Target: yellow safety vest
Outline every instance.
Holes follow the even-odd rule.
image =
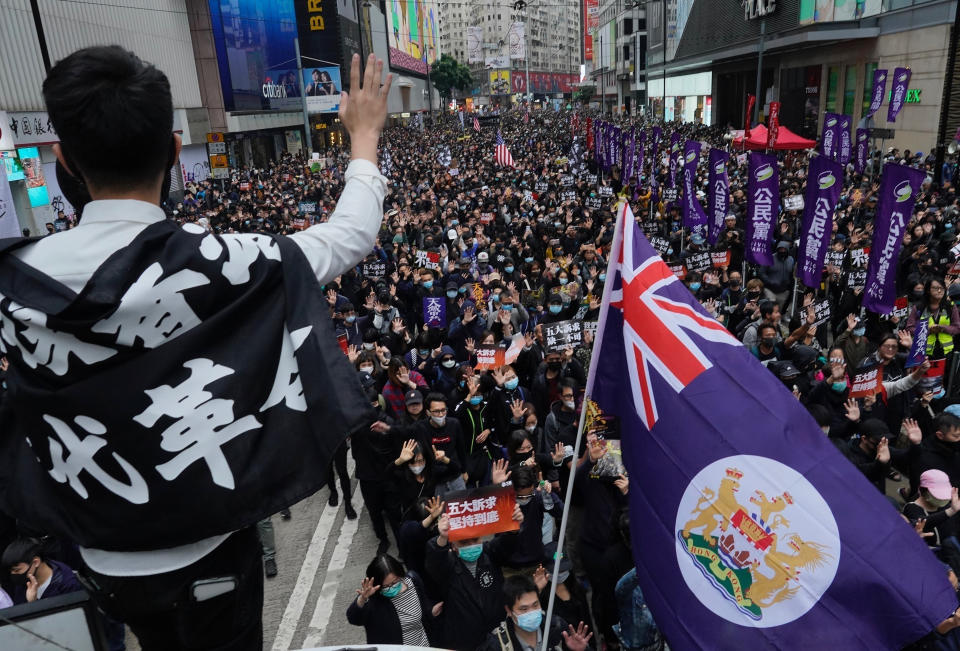
[[[943,351],[944,355],[951,353],[954,347],[954,339],[952,335],[945,332],[931,333],[927,337],[926,353],[928,356],[933,354],[937,341],[939,341]],[[949,312],[942,309],[938,319],[934,319],[933,315],[928,316],[928,325],[931,326],[937,325],[942,326],[947,326],[951,325]]]

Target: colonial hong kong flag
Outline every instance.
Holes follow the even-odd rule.
[[[500,132],[498,130],[495,149],[495,160],[499,165],[507,167],[514,167],[514,162],[509,150],[504,141]]]
[[[694,300],[641,233],[628,206],[622,204],[614,238],[589,382],[590,413],[619,418],[624,459],[630,478],[629,494],[633,549],[640,584],[651,611],[672,649],[897,649],[927,634],[954,611],[958,600],[946,578],[946,570],[921,539],[858,470],[843,457],[791,393]]]

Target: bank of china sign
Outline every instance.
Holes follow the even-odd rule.
[[[750,20],[760,18],[764,18],[772,14],[776,8],[776,0],[740,0],[744,9],[745,20]]]

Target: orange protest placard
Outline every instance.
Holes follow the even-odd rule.
[[[851,381],[849,396],[851,398],[861,398],[883,392],[881,367],[875,367],[873,368],[856,374]]]
[[[453,541],[476,538],[503,532],[519,530],[520,526],[512,517],[516,501],[515,490],[510,482],[501,485],[448,493],[445,510],[449,518],[450,526],[448,538]]]

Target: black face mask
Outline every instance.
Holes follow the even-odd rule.
[[[753,291],[747,293],[747,298],[752,301],[753,301],[757,300],[760,296],[760,292]]]
[[[776,338],[772,337],[767,337],[762,339],[762,344],[769,348],[773,348],[776,344]]]

